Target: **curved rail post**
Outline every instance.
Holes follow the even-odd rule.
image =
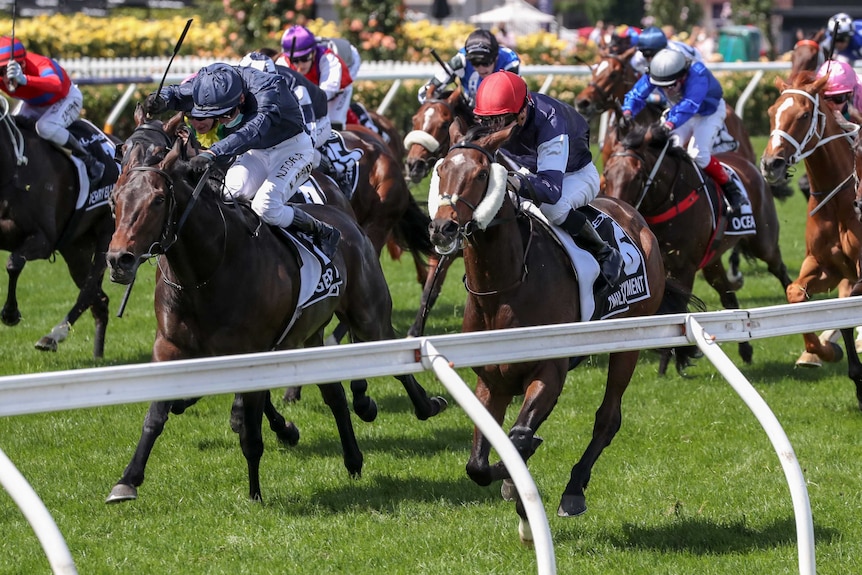
[[[745,104],[765,74],[763,70],[757,70],[739,98],[735,107],[735,113],[741,120],[743,117]]]
[[[433,370],[435,374],[491,443],[506,466],[523,502],[534,539],[539,575],[556,575],[555,558],[548,520],[538,491],[522,457],[501,428],[453,368],[448,359],[441,355],[430,341],[424,338],[421,344],[421,359],[423,367]]]
[[[691,342],[696,344],[730,384],[751,410],[766,432],[779,458],[789,486],[794,509],[797,529],[799,575],[814,575],[816,571],[813,526],[813,521],[805,479],[793,449],[781,425],[767,404],[745,377],[719,347],[714,337],[707,333],[701,325],[693,316],[689,315],[686,320],[686,336]]]
[[[0,483],[10,495],[33,528],[36,535],[45,551],[54,575],[77,575],[77,569],[63,537],[49,512],[39,497],[27,481],[1,449],[0,452]]]

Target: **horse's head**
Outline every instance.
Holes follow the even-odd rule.
[[[834,119],[823,101],[820,93],[829,77],[815,78],[811,72],[802,72],[789,85],[780,78],[776,78],[776,85],[781,93],[775,102],[768,110],[771,132],[761,159],[761,172],[768,183],[772,184],[786,180],[788,168],[812,153],[823,143],[827,122],[837,127]]]
[[[588,86],[575,97],[575,105],[579,113],[590,119],[610,108],[616,109],[624,97],[626,92],[633,86],[636,80],[636,73],[630,64],[631,59],[637,51],[637,47],[633,47],[621,54],[603,53],[599,62],[591,67],[592,79]]]
[[[449,147],[449,127],[457,116],[472,125],[472,112],[463,95],[463,91],[459,88],[449,93],[445,93],[438,99],[429,99],[424,102],[412,119],[413,130],[405,136],[404,147],[407,152],[407,166],[410,180],[415,183],[420,182],[430,171],[434,164]]]
[[[176,234],[176,200],[174,190],[175,176],[172,172],[176,161],[181,157],[180,148],[183,144],[179,139],[171,151],[143,142],[133,143],[126,151],[125,164],[111,195],[111,202],[115,217],[115,230],[107,251],[107,260],[112,281],[122,284],[130,284],[134,279],[138,266],[152,255],[163,253]]]
[[[792,81],[799,73],[807,71],[811,72],[815,72],[824,61],[825,56],[819,42],[813,39],[801,39],[794,46],[791,57],[791,69],[788,80]]]
[[[617,198],[639,209],[647,194],[647,180],[665,142],[653,141],[653,136],[648,130],[647,126],[635,125],[617,142],[612,152],[604,164],[603,173],[604,186],[602,192],[605,195]]]
[[[517,125],[513,123],[502,130],[494,132],[483,126],[474,126],[465,135],[460,120],[453,123],[450,129],[451,141],[456,142],[448,151],[445,157],[437,162],[433,172],[429,193],[429,213],[433,219],[430,225],[431,240],[440,254],[450,254],[461,248],[463,239],[468,239],[475,231],[487,229],[503,205],[506,197],[507,169],[495,161],[495,153],[512,135]]]

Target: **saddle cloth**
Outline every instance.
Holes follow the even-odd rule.
[[[89,121],[78,119],[69,126],[69,131],[82,145],[86,149],[104,164],[105,168],[104,174],[100,181],[95,183],[92,190],[85,166],[81,160],[75,156],[70,154],[70,159],[77,170],[79,181],[79,193],[75,209],[87,211],[106,203],[120,172],[120,167],[115,158],[116,146],[102,131]]]
[[[727,227],[723,234],[727,235],[738,236],[752,235],[756,234],[756,224],[747,190],[736,172],[728,165],[722,162],[722,165],[727,173],[736,183],[742,194],[746,199],[746,203],[741,206],[739,214],[735,214],[728,219]]]
[[[631,304],[650,297],[649,285],[647,281],[645,259],[643,252],[621,226],[607,214],[590,205],[578,208],[585,215],[603,239],[618,249],[624,260],[623,272],[619,283],[604,301],[595,301],[595,282],[599,275],[599,266],[595,258],[587,251],[577,246],[570,234],[558,226],[551,224],[537,206],[528,200],[520,199],[521,208],[528,214],[541,222],[553,231],[556,238],[565,249],[571,260],[578,279],[582,321],[606,319],[627,311]]]

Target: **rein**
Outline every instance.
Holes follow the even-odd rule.
[[[0,122],[7,133],[11,142],[18,166],[27,165],[29,161],[25,154],[24,145],[24,138],[18,126],[9,113],[9,102],[4,98],[0,98]]]

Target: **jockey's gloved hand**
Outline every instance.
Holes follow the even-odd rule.
[[[212,165],[215,159],[215,155],[209,150],[205,150],[190,160],[189,164],[192,170],[196,173],[203,173]]]
[[[672,130],[672,126],[666,122],[663,122],[656,125],[653,125],[650,130],[651,132],[651,137],[656,140],[663,142],[669,138]]]
[[[633,121],[632,115],[630,111],[624,111],[621,115],[618,121],[618,128],[622,130],[628,130],[632,127]]]
[[[535,196],[535,191],[532,184],[525,174],[517,171],[510,171],[507,175],[507,182],[509,187],[519,196],[532,201],[532,202],[538,206],[542,204]]]
[[[146,115],[151,116],[158,114],[167,110],[167,102],[156,92],[155,92],[148,95],[143,105],[143,110]]]
[[[520,195],[523,185],[522,179],[523,175],[518,172],[514,171],[509,171],[507,175],[507,183],[509,188],[517,194]]]
[[[18,62],[14,60],[8,63],[6,74],[7,82],[17,85],[27,85],[27,78],[23,71],[21,66]]]

